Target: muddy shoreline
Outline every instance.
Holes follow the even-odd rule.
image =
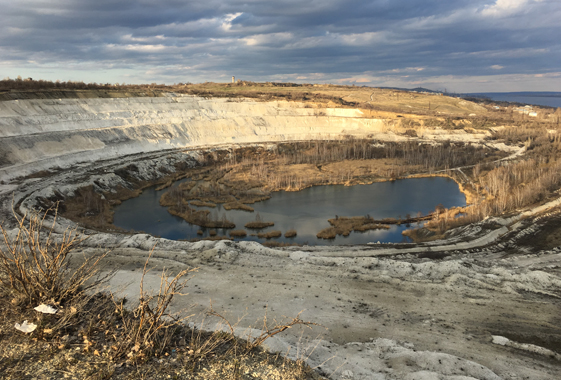
[[[199,151],[197,161],[192,163],[193,167],[186,170],[178,167],[176,171],[150,181],[136,179],[135,174],[136,167],[132,164],[119,169],[116,173],[128,181],[128,187],[110,188],[100,194],[91,188],[79,189],[76,196],[65,199],[62,205],[62,215],[87,227],[100,231],[121,230],[112,224],[113,207],[128,199],[136,197],[146,188],[155,186],[159,189],[170,188],[160,199],[161,206],[167,206],[170,213],[180,217],[192,224],[208,228],[234,228],[228,221],[210,220],[208,211],[193,209],[188,205],[198,206],[202,205],[211,206],[221,203],[227,209],[235,208],[254,211],[250,204],[267,199],[276,191],[297,191],[314,186],[342,185],[349,186],[379,182],[395,181],[399,179],[433,177],[437,176],[449,178],[455,181],[468,202],[476,197],[469,183],[462,182],[463,178],[454,172],[446,173],[419,173],[420,167],[413,165],[404,165],[398,161],[385,159],[348,160],[305,164],[286,164],[286,158],[274,152],[279,148],[267,149],[250,147],[238,149],[233,153],[226,150]],[[257,165],[259,170],[267,171],[268,177],[254,176]],[[294,145],[284,144],[291,149],[298,148],[298,144]],[[394,175],[397,166],[403,175]],[[183,179],[183,184],[174,187],[174,183]],[[340,168],[347,168],[343,175]],[[394,174],[390,177],[383,175],[388,173]],[[88,210],[87,205],[95,205]],[[389,224],[382,221],[377,224]],[[47,207],[48,201],[42,206]]]

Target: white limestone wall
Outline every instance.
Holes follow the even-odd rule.
[[[50,99],[20,100],[0,102],[0,179],[5,181],[38,171],[55,167],[67,168],[79,162],[88,162],[133,154],[171,149],[217,145],[221,144],[331,138],[342,135],[362,137],[371,135],[382,140],[405,139],[388,131],[386,120],[365,118],[359,109],[313,108],[304,103],[278,101],[261,102],[245,100],[171,95],[165,97],[154,98],[84,99]]]
[[[358,109],[322,109],[306,108],[304,104],[288,102],[257,102],[249,100],[208,99],[190,96],[171,96],[158,98],[26,100],[0,102],[0,179],[6,180],[37,171],[54,167],[68,167],[76,163],[112,158],[132,154],[175,148],[207,146],[232,143],[244,143],[313,138],[326,138],[341,134],[366,135],[380,132],[383,120],[364,119]]]

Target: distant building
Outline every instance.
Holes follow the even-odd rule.
[[[232,83],[235,83],[235,76],[232,76]]]
[[[532,106],[527,105],[521,108],[516,108],[513,110],[519,113],[524,114],[531,116],[533,116],[529,114],[535,114],[536,117],[537,115],[537,113],[532,110]]]

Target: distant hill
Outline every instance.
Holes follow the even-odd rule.
[[[413,88],[413,89],[394,87],[376,87],[382,89],[387,89],[403,91],[413,91],[417,92],[434,93],[444,93],[441,91],[436,91],[429,89],[421,87]]]
[[[507,102],[511,105],[535,105],[543,107],[557,108],[561,107],[561,92],[537,92],[525,91],[523,92],[488,92],[461,94],[460,96],[466,99],[474,101],[491,102],[499,104],[506,103],[503,105],[508,106]]]
[[[510,96],[533,97],[561,97],[561,92],[482,92],[478,93],[466,93],[461,95],[468,96],[472,96],[476,97],[479,96],[483,96],[491,98],[495,96],[499,96],[503,95]]]

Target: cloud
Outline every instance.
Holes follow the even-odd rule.
[[[284,32],[282,33],[256,34],[242,39],[246,45],[251,46],[267,46],[272,47],[282,45],[294,39],[294,35],[289,32]]]
[[[488,76],[490,68],[498,75],[534,75],[561,71],[561,44],[557,36],[561,35],[561,2],[526,0],[426,0],[421,3],[414,0],[313,0],[303,3],[297,0],[207,0],[203,2],[188,2],[176,0],[99,0],[95,2],[75,0],[0,0],[0,69],[4,75],[52,79],[110,82],[127,80],[141,82],[194,82],[227,80],[233,74],[244,79],[260,81],[296,81],[362,83],[390,86],[394,83],[429,83],[432,77],[437,84],[446,77],[460,89],[462,79],[469,88],[471,78]],[[561,85],[557,77],[553,83]]]
[[[225,31],[230,31],[232,27],[232,21],[233,21],[237,18],[243,14],[243,12],[237,12],[239,13],[229,14],[225,15],[223,18],[223,22],[221,26],[221,28]]]
[[[494,4],[488,5],[483,9],[482,14],[486,16],[491,16],[498,17],[510,15],[517,12],[522,11],[533,3],[539,2],[542,0],[497,0]]]

